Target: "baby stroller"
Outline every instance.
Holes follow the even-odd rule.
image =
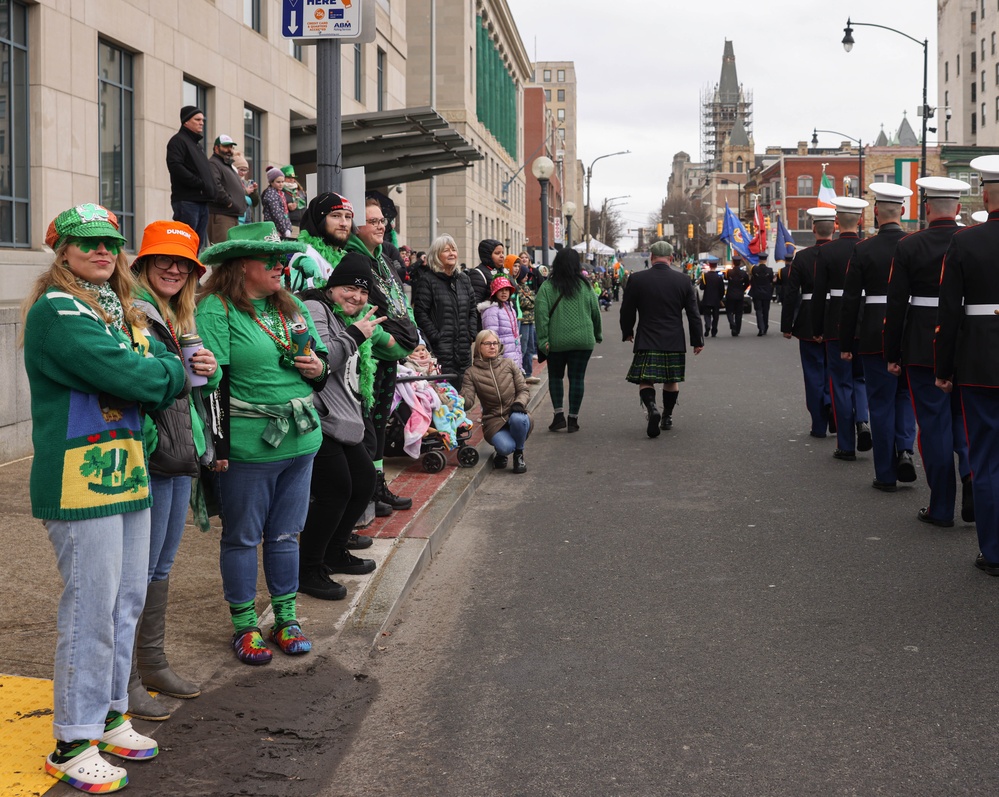
[[[457,465],[466,468],[473,467],[479,462],[479,451],[468,442],[472,434],[472,427],[469,423],[458,427],[455,431],[453,444],[447,434],[440,432],[432,424],[424,434],[420,442],[419,457],[423,470],[428,473],[441,472],[447,463],[447,455],[449,451],[456,451]],[[405,429],[414,410],[405,402],[401,400],[390,415],[386,428],[386,456],[410,456],[405,447]],[[438,383],[447,383],[454,375],[437,374],[429,375],[417,374],[397,376],[396,385],[402,385],[422,381]]]

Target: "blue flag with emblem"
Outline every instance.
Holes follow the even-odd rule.
[[[720,236],[721,240],[729,244],[734,252],[741,258],[751,264],[756,264],[760,261],[758,256],[750,251],[749,246],[750,237],[742,223],[730,208],[726,201],[722,232]]]
[[[777,231],[774,255],[776,260],[782,260],[786,262],[792,258],[795,252],[796,246],[791,235],[784,225],[780,216],[778,214],[777,223]]]

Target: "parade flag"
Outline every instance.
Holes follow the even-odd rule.
[[[756,232],[749,244],[750,251],[757,255],[767,250],[766,227],[766,218],[762,206],[757,204],[754,214],[754,224],[756,228]]]
[[[820,186],[817,198],[817,205],[820,207],[834,207],[833,200],[836,196],[835,190],[831,178],[825,173],[825,163],[823,167]]]
[[[749,236],[744,226],[726,202],[722,231],[720,236],[721,240],[729,244],[733,250],[743,259],[754,265],[760,261],[757,255],[749,250]]]
[[[795,244],[791,235],[784,225],[780,216],[778,214],[776,240],[774,250],[774,256],[776,260],[782,260],[786,262],[792,258],[795,250]]]

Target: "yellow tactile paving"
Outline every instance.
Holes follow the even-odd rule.
[[[56,783],[44,770],[44,758],[54,747],[52,728],[53,684],[48,680],[0,675],[0,794],[4,797],[37,797],[50,789]]]

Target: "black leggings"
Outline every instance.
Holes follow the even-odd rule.
[[[312,498],[306,523],[300,537],[300,568],[319,567],[328,553],[334,559],[345,548],[349,535],[371,499],[376,485],[376,476],[372,462],[363,444],[345,445],[324,434],[321,447],[314,460],[311,485]]]
[[[383,460],[386,442],[386,429],[394,396],[398,364],[394,361],[378,361],[373,387],[374,405],[365,418],[365,426],[364,445],[374,463]]]

